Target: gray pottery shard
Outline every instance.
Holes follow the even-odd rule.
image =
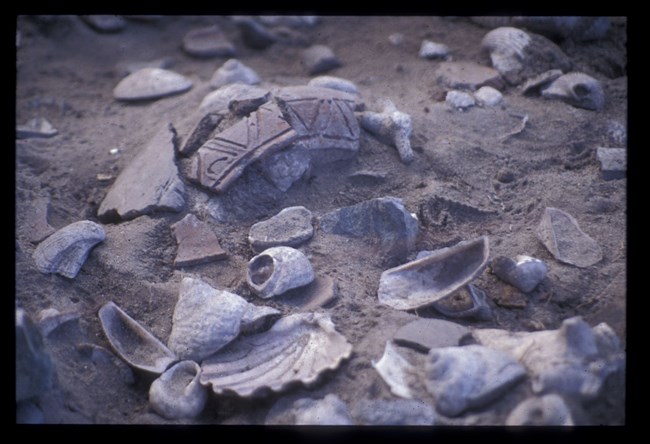
[[[166,211],[179,212],[183,207],[185,202],[184,195],[184,185],[178,175],[178,169],[174,161],[176,133],[172,125],[165,125],[154,137],[136,156],[115,181],[98,209],[98,218],[105,220],[112,220],[117,219],[128,220],[158,211]]]
[[[240,334],[241,320],[250,305],[241,297],[232,293],[215,289],[202,280],[187,277],[182,280],[179,291],[179,296],[172,319],[172,328],[168,341],[168,346],[180,359],[193,360],[198,362],[216,352],[233,340]]]
[[[242,397],[250,397],[270,391],[280,392],[288,388],[293,383],[301,383],[308,386],[316,382],[323,371],[336,369],[342,361],[351,355],[352,345],[338,332],[328,315],[319,313],[302,313],[287,316],[277,321],[269,331],[255,335],[241,337],[215,355],[203,361],[202,365],[201,384],[211,385],[213,391],[218,395],[225,393],[234,393]]]
[[[569,409],[562,397],[556,394],[549,394],[541,397],[534,397],[527,399],[519,404],[509,415],[506,420],[505,425],[510,426],[573,426],[574,423]]]
[[[433,349],[429,352],[425,366],[425,381],[427,389],[434,397],[436,409],[439,413],[448,416],[456,416],[469,409],[480,408],[502,396],[508,390],[525,378],[526,372],[523,366],[507,354],[478,345],[470,345],[462,347],[449,347]]]
[[[581,230],[576,219],[568,213],[553,207],[547,207],[537,228],[537,237],[557,260],[582,268],[586,268],[599,262],[602,258],[602,250],[598,243]]]
[[[180,74],[169,70],[158,68],[142,68],[121,80],[113,90],[113,95],[115,99],[125,101],[151,100],[185,92],[189,90],[192,86],[192,81]]]
[[[168,419],[193,418],[199,415],[204,410],[208,395],[208,389],[199,383],[201,368],[197,363],[192,361],[181,361],[171,367],[152,383],[149,390],[149,404],[155,412]]]
[[[247,269],[247,284],[255,294],[264,299],[282,294],[292,289],[308,285],[316,278],[310,260],[300,251],[290,247],[281,246],[269,248],[250,260]]]
[[[298,135],[284,118],[279,108],[274,104],[264,104],[249,116],[218,134],[200,147],[193,160],[190,178],[198,182],[205,187],[217,193],[222,193],[242,174],[247,166],[253,162],[281,150],[297,139]]]
[[[165,345],[126,313],[113,302],[109,302],[100,308],[99,315],[102,328],[111,346],[119,356],[131,366],[149,373],[161,374],[178,358]]]
[[[75,278],[94,246],[106,239],[105,231],[101,225],[90,221],[80,221],[69,225],[57,231],[38,245],[33,254],[33,258],[38,269],[43,273],[56,273],[71,279]]]
[[[197,218],[192,214],[188,214],[181,220],[171,226],[174,232],[178,246],[178,251],[174,263],[174,267],[182,267],[200,264],[226,258],[226,253],[221,247],[216,236],[209,226]]]
[[[541,91],[542,97],[549,99],[558,99],[570,104],[573,106],[590,110],[599,111],[603,109],[605,104],[605,96],[602,84],[594,78],[586,74],[577,72],[573,72],[560,76]]]
[[[454,246],[440,249],[425,257],[385,271],[381,275],[378,293],[379,302],[399,310],[408,310],[430,305],[450,295],[466,285],[483,271],[487,263],[489,255],[489,242],[486,235],[472,240],[460,242]]]
[[[251,246],[255,252],[260,252],[268,248],[279,246],[286,246],[295,247],[308,240],[313,236],[314,230],[312,224],[312,214],[306,207],[299,206],[285,208],[276,215],[267,220],[256,223],[250,228],[248,239]]]

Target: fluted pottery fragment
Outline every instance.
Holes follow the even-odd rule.
[[[252,291],[260,297],[265,299],[282,294],[289,290],[307,285],[315,279],[315,275],[309,259],[300,251],[290,247],[281,246],[269,248],[250,260],[247,269],[247,282]]]
[[[99,316],[103,331],[115,352],[131,366],[150,373],[157,374],[163,373],[173,362],[177,361],[176,355],[154,336],[113,302],[111,301],[104,305],[99,311]]]
[[[329,316],[321,313],[300,313],[284,317],[277,321],[269,331],[251,336],[242,336],[226,347],[202,362],[201,384],[210,385],[216,394],[233,393],[243,397],[261,395],[268,391],[279,392],[285,390],[293,383],[299,382],[308,386],[317,381],[323,371],[336,369],[343,360],[348,358],[352,351],[352,345],[337,331]]]
[[[399,310],[409,310],[430,305],[453,293],[467,284],[484,270],[489,256],[489,242],[486,235],[475,239],[461,242],[451,247],[442,248],[425,257],[385,271],[381,275],[378,293],[379,302]]]
[[[149,402],[152,409],[162,416],[168,419],[193,418],[199,415],[203,410],[207,401],[208,389],[199,383],[201,368],[197,363],[192,361],[182,361],[175,364],[163,373],[160,377],[153,381],[149,389]]]
[[[33,253],[33,258],[38,269],[43,273],[56,273],[71,279],[75,278],[94,246],[106,239],[105,231],[101,225],[90,221],[80,221],[71,224],[59,230],[40,243]]]

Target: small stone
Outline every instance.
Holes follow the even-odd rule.
[[[308,86],[327,88],[333,89],[346,92],[353,94],[359,94],[357,86],[352,82],[348,80],[341,78],[333,76],[319,76],[313,78],[308,82]]]
[[[179,154],[186,156],[193,154],[197,149],[207,141],[209,137],[224,117],[222,115],[215,113],[208,113],[202,117],[191,131],[184,144],[179,149]]]
[[[174,232],[178,246],[178,251],[173,265],[178,268],[206,263],[226,258],[226,253],[220,246],[217,238],[208,225],[198,219],[194,215],[190,213],[181,220],[171,226]]]
[[[434,409],[428,404],[419,400],[395,399],[386,400],[380,399],[376,400],[364,399],[357,403],[352,411],[353,417],[363,425],[386,426],[427,426],[434,425],[437,421],[437,416]]]
[[[119,32],[125,28],[127,23],[121,16],[113,15],[82,15],[81,17],[85,23],[98,32],[111,33]]]
[[[393,33],[388,36],[388,39],[390,43],[394,46],[399,46],[403,43],[405,38],[403,34],[399,33]]]
[[[52,387],[55,379],[53,364],[45,347],[41,334],[23,309],[17,308],[15,312],[15,333],[16,349],[15,374],[16,378],[15,393],[17,402],[37,397]]]
[[[268,248],[282,245],[295,247],[310,239],[313,235],[312,214],[307,208],[300,206],[284,208],[281,212],[267,220],[259,222],[252,226],[249,232],[249,242],[254,251],[258,253]]]
[[[467,327],[448,321],[436,319],[419,319],[403,326],[396,332],[393,338],[396,344],[411,347],[419,351],[427,352],[433,348],[452,346],[458,346],[461,338],[471,331]]]
[[[561,210],[551,207],[547,207],[544,212],[542,219],[537,229],[537,237],[557,260],[582,268],[585,268],[595,264],[602,259],[602,250],[598,243],[581,230],[576,219],[569,214]]]
[[[186,92],[192,87],[192,81],[180,74],[169,70],[157,68],[143,68],[129,75],[120,81],[114,89],[113,94],[114,98],[118,100],[128,101],[151,100]]]
[[[141,62],[143,61],[122,62],[117,64],[116,69],[117,75],[120,77],[125,77],[138,71],[145,68],[153,68],[164,69],[171,68],[175,63],[173,58],[169,57],[163,57],[155,60],[147,61]]]
[[[38,315],[38,326],[43,336],[47,337],[52,332],[62,325],[71,321],[78,320],[80,316],[79,313],[71,312],[65,313],[61,313],[57,310],[53,308],[49,308],[40,311]]]
[[[449,49],[446,45],[438,43],[433,42],[428,40],[424,40],[421,45],[419,52],[419,57],[422,58],[428,59],[443,58],[449,56]]]
[[[249,17],[243,17],[234,17],[233,20],[240,29],[244,43],[248,46],[255,49],[264,49],[273,44],[276,40],[275,36],[262,24],[253,18]]]
[[[309,75],[313,75],[328,71],[335,68],[342,66],[342,64],[329,47],[322,45],[314,45],[302,52],[302,62],[306,69]]]
[[[45,197],[41,197],[32,200],[29,213],[28,214],[28,218],[25,222],[30,242],[34,243],[38,243],[53,234],[56,230],[48,223],[49,199]]]
[[[295,416],[295,425],[353,425],[347,406],[339,397],[334,394],[328,394],[322,399],[318,400],[307,398],[299,399],[293,403],[292,409]]]
[[[44,118],[33,118],[25,124],[16,126],[16,138],[20,139],[31,138],[47,138],[55,136],[59,132],[51,124],[51,123]]]
[[[225,36],[221,29],[216,25],[190,30],[183,38],[183,50],[192,56],[200,58],[221,57],[226,57],[235,55],[236,51],[234,46]]]
[[[467,93],[460,91],[449,91],[446,96],[445,102],[454,109],[463,110],[476,105],[476,102],[473,96]]]
[[[502,102],[503,96],[501,92],[489,86],[483,86],[477,90],[474,94],[474,96],[480,104],[487,106],[495,106]]]
[[[503,81],[499,73],[495,69],[477,64],[472,62],[441,62],[435,73],[438,82],[450,88],[461,89],[469,89],[473,91],[483,86],[491,86],[497,89],[502,89],[504,85]]]
[[[493,272],[501,279],[509,283],[525,293],[529,293],[546,277],[548,270],[545,263],[538,259],[523,255],[516,256],[516,261],[506,257],[500,256],[492,260],[491,267]]]
[[[627,150],[624,148],[613,148],[597,147],[597,157],[601,165],[601,172],[603,180],[609,180],[622,179],[626,177],[627,157]]]
[[[199,112],[203,114],[211,113],[220,114],[225,114],[231,110],[236,114],[243,115],[252,112],[260,106],[268,101],[270,97],[270,92],[263,88],[240,83],[234,83],[225,85],[205,96],[199,107]]]
[[[236,59],[229,59],[219,68],[214,73],[210,81],[210,87],[216,89],[228,84],[236,83],[240,83],[248,85],[255,85],[260,83],[260,77],[254,70]]]
[[[522,309],[526,307],[528,302],[526,298],[523,294],[512,287],[506,287],[501,291],[496,293],[493,297],[494,302],[501,307]]]

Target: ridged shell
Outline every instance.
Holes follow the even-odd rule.
[[[605,104],[605,97],[603,88],[600,82],[594,78],[583,73],[573,72],[561,76],[541,91],[542,96],[549,99],[560,99],[574,106],[586,109],[599,111],[602,110]]]
[[[149,402],[154,411],[167,419],[193,418],[199,415],[204,408],[207,400],[208,389],[199,383],[201,368],[197,363],[192,361],[181,361],[164,372],[158,379],[154,380],[149,389]]]
[[[102,225],[89,221],[80,221],[71,224],[57,231],[38,245],[33,254],[33,258],[39,271],[43,273],[57,273],[68,278],[75,278],[94,246],[105,239],[106,235]]]
[[[429,305],[451,294],[467,284],[484,270],[489,256],[489,242],[486,235],[475,239],[461,242],[453,246],[437,250],[428,256],[385,271],[381,275],[378,293],[379,302],[399,310],[409,310]]]
[[[247,270],[247,282],[252,291],[260,297],[268,298],[282,294],[289,290],[307,285],[315,279],[315,275],[309,259],[300,251],[290,247],[281,246],[267,249],[250,260]]]
[[[323,371],[336,369],[341,361],[349,357],[352,351],[352,345],[338,332],[328,315],[319,313],[301,313],[287,316],[277,321],[269,331],[255,335],[241,337],[213,356],[202,362],[201,384],[211,385],[214,392],[220,394],[231,392],[243,397],[250,397],[268,390],[279,392],[288,388],[290,384],[298,382],[309,385],[315,382]]]
[[[112,301],[104,305],[99,311],[99,316],[103,330],[114,351],[131,366],[150,373],[159,374],[163,373],[178,358],[166,346],[120,308]]]

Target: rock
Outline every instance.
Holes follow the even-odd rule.
[[[324,76],[313,77],[308,83],[308,87],[309,86],[334,89],[337,90],[353,94],[359,94],[357,86],[353,82],[339,77],[322,75]]]
[[[162,127],[146,147],[141,149],[132,161],[121,173],[115,181],[98,209],[98,218],[105,220],[113,220],[117,219],[128,220],[142,215],[160,211],[166,211],[179,212],[185,204],[183,183],[178,176],[178,170],[174,161],[176,132],[170,124]]]
[[[223,116],[219,114],[210,112],[204,115],[199,120],[191,131],[184,144],[178,150],[179,154],[183,156],[188,156],[192,154],[206,142],[223,118]]]
[[[227,254],[220,246],[217,238],[208,225],[198,219],[194,215],[190,213],[181,220],[170,226],[174,232],[178,246],[178,251],[174,263],[174,267],[183,267],[201,264],[225,258]]]
[[[541,90],[542,97],[549,99],[558,99],[570,104],[573,106],[590,110],[599,111],[603,109],[605,105],[605,96],[602,84],[594,78],[583,73],[576,72],[572,72],[559,77]]]
[[[283,192],[288,190],[293,184],[311,170],[311,157],[307,150],[293,147],[289,149],[284,150],[264,158],[261,162],[264,176],[276,187]]]
[[[373,361],[372,365],[389,387],[391,392],[396,396],[408,399],[413,399],[413,394],[412,389],[417,379],[415,367],[407,361],[404,357],[400,355],[396,348],[391,341],[387,341],[383,355],[377,362]]]
[[[393,341],[397,344],[411,347],[419,351],[427,352],[431,349],[442,347],[454,346],[458,346],[461,338],[470,332],[468,328],[459,324],[443,320],[435,319],[419,319],[405,325],[398,330],[393,337]]]
[[[556,259],[562,262],[570,264],[581,268],[585,268],[595,264],[602,259],[602,250],[598,243],[581,230],[575,218],[569,214],[561,210],[547,206],[537,229],[537,237]]]
[[[192,56],[200,58],[221,57],[227,57],[235,55],[236,51],[234,46],[225,36],[221,29],[216,24],[211,26],[194,29],[188,32],[183,38],[183,50]]]
[[[431,59],[440,58],[444,58],[448,56],[450,51],[448,47],[443,44],[437,43],[427,40],[423,40],[418,54],[420,58]]]
[[[138,71],[145,68],[153,68],[164,69],[171,68],[175,62],[173,58],[169,57],[164,57],[149,61],[140,61],[122,62],[117,64],[116,68],[116,72],[119,77],[125,77]]]
[[[199,384],[200,366],[194,361],[181,361],[168,369],[157,379],[153,381],[149,389],[149,402],[154,411],[167,419],[194,418],[201,413],[206,403],[208,395],[207,388]]]
[[[304,398],[296,400],[293,404],[292,408],[295,419],[295,425],[320,425],[324,426],[329,425],[333,426],[338,425],[353,425],[347,406],[336,394],[328,394],[322,399],[317,399]]]
[[[246,45],[254,49],[264,49],[273,44],[276,40],[275,36],[263,25],[258,21],[250,17],[243,17],[234,17],[233,20],[239,28],[242,35],[242,39]]]
[[[406,255],[414,248],[419,229],[417,219],[407,212],[401,199],[390,197],[383,197],[365,201],[355,205],[342,208],[325,214],[319,218],[320,229],[325,233],[335,234],[348,237],[365,239],[379,244],[383,249],[401,255]]]
[[[199,362],[215,353],[233,340],[239,335],[241,320],[249,305],[242,297],[232,293],[215,289],[202,280],[187,277],[182,280],[179,290],[179,298],[174,310],[172,321],[172,329],[168,341],[169,348],[182,360],[192,360]]]
[[[495,106],[502,102],[503,96],[499,91],[489,86],[483,86],[477,90],[474,94],[475,99],[477,100],[479,104],[486,106]]]
[[[466,110],[466,109],[476,105],[476,102],[473,96],[467,93],[460,91],[454,91],[456,90],[447,92],[445,101],[448,105],[454,109],[461,110]]]
[[[122,79],[113,90],[114,99],[126,101],[152,100],[188,91],[193,85],[192,81],[180,74],[169,70],[157,68],[143,68]]]
[[[603,180],[611,180],[622,179],[626,177],[627,157],[627,150],[624,148],[613,148],[597,147],[597,157],[601,165],[601,172]]]
[[[354,406],[352,413],[353,417],[359,422],[364,425],[379,426],[428,426],[435,425],[437,421],[437,416],[434,409],[429,405],[419,400],[393,399],[387,400],[381,399],[375,400],[363,399]]]
[[[15,385],[16,403],[39,396],[53,387],[55,377],[53,364],[45,347],[41,334],[24,310],[16,307],[15,314],[15,320],[16,362]]]
[[[289,305],[300,308],[303,311],[312,311],[325,306],[337,298],[338,288],[335,280],[327,276],[322,277],[317,277],[309,284],[299,289],[291,290],[284,294],[281,300],[283,304]]]
[[[266,89],[240,83],[233,83],[221,87],[205,96],[199,107],[199,112],[202,114],[212,113],[225,114],[232,110],[239,115],[250,113],[266,102],[270,99],[270,92]]]
[[[499,72],[492,68],[484,66],[471,62],[441,62],[435,72],[435,76],[438,82],[447,87],[457,89],[468,89],[473,91],[483,86],[491,86],[497,89],[502,89],[504,85]]]
[[[291,289],[302,287],[310,283],[316,278],[311,264],[306,256],[300,251],[290,247],[279,246],[267,249],[250,260],[247,269],[247,284],[255,294],[264,299],[282,294]]]
[[[561,396],[554,394],[550,394],[540,397],[533,397],[525,400],[515,407],[505,420],[505,425],[510,426],[574,426],[570,411]]]
[[[16,138],[20,139],[33,138],[47,138],[52,137],[58,134],[58,130],[53,127],[50,122],[43,118],[33,118],[25,124],[16,126]]]
[[[492,271],[501,279],[509,283],[525,293],[531,292],[546,276],[548,272],[548,268],[544,262],[538,259],[523,255],[518,255],[515,261],[506,257],[500,256],[492,260],[491,265]]]
[[[412,125],[410,115],[399,111],[391,101],[387,100],[381,113],[376,113],[367,111],[362,113],[359,120],[362,127],[373,134],[379,137],[382,142],[393,145],[397,148],[401,161],[405,164],[411,163],[414,159],[414,155],[410,143],[410,137],[412,133]]]
[[[57,310],[53,308],[49,308],[40,311],[38,315],[38,326],[43,336],[47,337],[52,332],[57,329],[62,325],[71,321],[77,321],[80,317],[80,313],[72,312],[61,313]]]
[[[257,73],[252,69],[236,59],[229,59],[218,69],[214,73],[210,81],[210,85],[214,90],[228,84],[239,83],[250,85],[255,85],[260,83],[260,79]]]
[[[51,235],[56,231],[48,222],[48,214],[50,202],[48,198],[44,197],[39,197],[31,200],[30,210],[28,214],[28,218],[25,223],[28,234],[28,239],[33,243],[39,243]]]
[[[267,220],[259,222],[254,225],[250,228],[248,240],[254,251],[258,253],[268,248],[278,246],[288,246],[295,247],[308,240],[313,236],[312,214],[307,208],[300,206],[284,208],[281,212]]]
[[[124,29],[127,23],[121,16],[113,15],[82,15],[81,18],[86,24],[96,31],[104,33],[115,33]]]
[[[322,45],[313,45],[302,52],[302,63],[309,75],[319,74],[333,69],[342,66],[342,64],[329,47]]]
[[[500,397],[515,385],[525,378],[526,372],[523,366],[507,354],[478,345],[469,345],[462,347],[448,347],[432,349],[428,354],[425,366],[427,390],[434,396],[436,410],[446,416],[456,416],[469,409],[480,408]]]

